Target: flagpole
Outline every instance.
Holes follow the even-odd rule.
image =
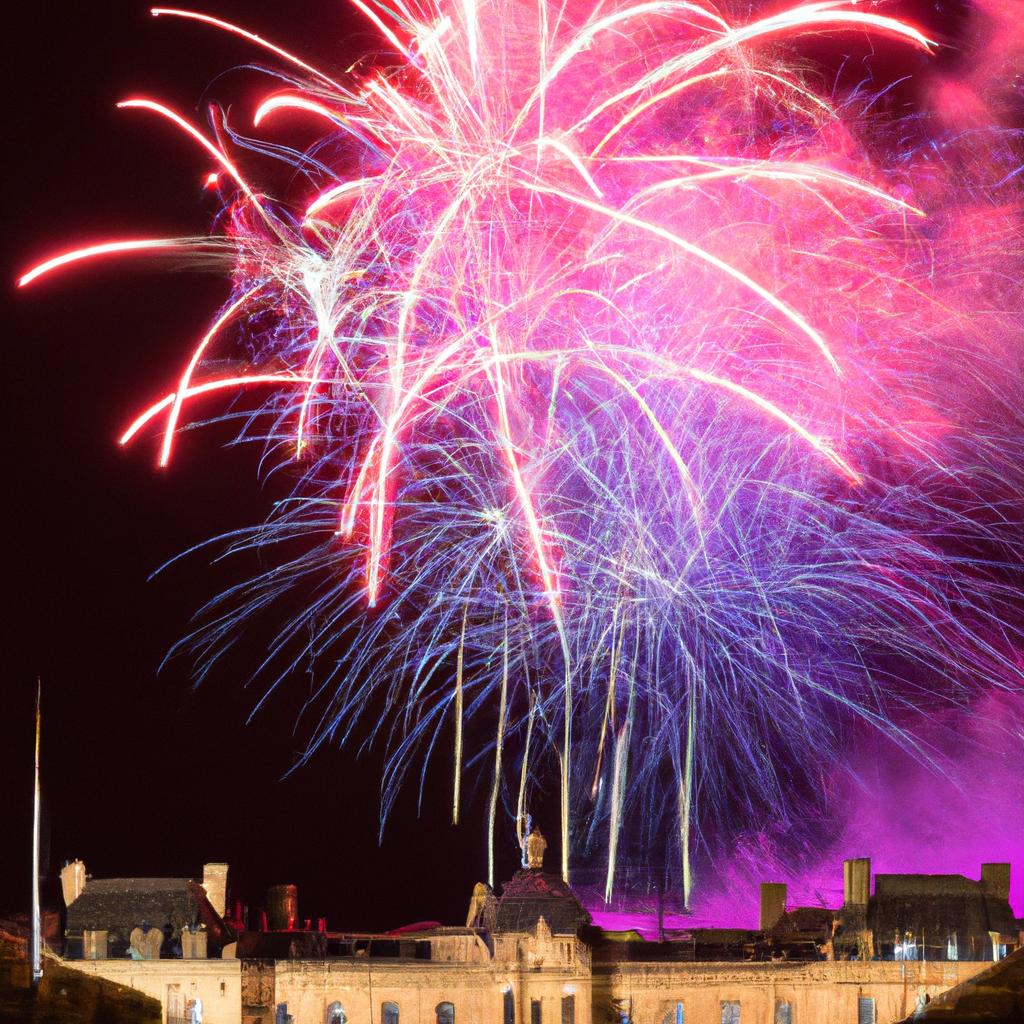
[[[35,723],[34,775],[33,835],[32,840],[32,904],[31,941],[32,981],[37,986],[42,976],[41,951],[41,926],[39,881],[40,873],[40,775],[39,767],[40,757],[41,685],[41,678],[37,683],[37,695]]]

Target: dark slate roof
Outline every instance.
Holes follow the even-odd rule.
[[[562,935],[577,934],[580,927],[590,924],[590,916],[580,903],[570,887],[558,875],[538,869],[523,869],[516,872],[512,879],[504,885],[497,907],[496,931],[517,932],[533,931],[542,916],[553,934]]]
[[[903,887],[883,886],[869,901],[867,920],[878,941],[888,941],[895,932],[911,931],[919,938],[923,935],[943,941],[949,933],[956,932],[960,943],[965,945],[969,938],[986,939],[990,930],[1004,935],[1016,933],[1016,922],[1008,901],[984,893],[979,883],[957,876],[917,876],[922,882]],[[927,878],[944,880],[946,889],[927,888]]]
[[[230,939],[223,921],[210,905],[202,886],[188,879],[121,878],[117,879],[89,879],[84,890],[67,909],[67,933],[79,937],[84,930],[106,930],[127,939],[132,929],[144,923],[160,928],[170,925],[175,938],[185,925],[205,924],[210,935],[210,942],[217,946]]]
[[[979,882],[958,874],[876,874],[874,885],[876,896],[916,896],[971,895],[977,893],[980,887]]]
[[[835,915],[835,910],[817,907],[800,907],[785,912],[769,931],[772,935],[781,937],[797,934],[820,934],[826,937],[830,936]]]

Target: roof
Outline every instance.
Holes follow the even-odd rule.
[[[590,923],[590,915],[582,906],[570,887],[558,875],[536,868],[518,870],[511,880],[504,885],[497,907],[496,931],[525,932],[534,930],[540,918],[544,918],[553,935],[576,934],[581,927]]]
[[[903,890],[884,889],[869,900],[868,921],[877,936],[887,937],[910,930],[917,936],[930,935],[943,942],[949,933],[956,933],[962,943],[969,936],[985,936],[989,931],[1006,935],[1017,933],[1016,921],[1008,901],[985,893],[977,882],[962,879],[969,887],[961,887],[959,882],[952,882],[946,892],[913,887]],[[917,876],[923,878],[959,880],[962,876]]]
[[[979,891],[980,883],[960,874],[875,874],[875,896],[944,895],[972,895]]]
[[[132,929],[143,924],[163,928],[170,924],[175,938],[185,925],[204,924],[215,946],[227,940],[225,924],[210,904],[201,885],[189,879],[177,878],[117,878],[113,879],[90,879],[82,893],[67,907],[67,932],[76,936],[87,930],[105,930],[122,934],[126,938]]]

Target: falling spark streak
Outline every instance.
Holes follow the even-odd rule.
[[[681,846],[684,907],[690,909],[693,883],[691,860],[691,824],[693,789],[693,769],[695,730],[695,707],[692,689],[688,699],[685,764],[684,773],[679,792],[680,814],[679,813]]]
[[[158,249],[185,248],[196,244],[185,239],[137,239],[107,242],[69,251],[49,259],[32,268],[18,279],[18,287],[25,287],[43,275],[72,263],[93,258],[98,256]]]
[[[174,111],[158,102],[144,98],[134,98],[116,103],[117,109],[143,109],[152,111],[171,121],[202,146],[233,178],[245,194],[257,208],[262,209],[261,205],[234,164],[221,149],[212,142],[193,125]]]
[[[861,475],[844,459],[820,438],[814,435],[776,405],[762,396],[739,384],[732,381],[696,368],[691,368],[687,371],[695,379],[724,389],[744,398],[782,422],[831,462],[856,485],[863,482]]]
[[[808,29],[820,25],[832,25],[838,28],[864,27],[874,29],[910,40],[926,51],[937,44],[911,25],[888,17],[852,11],[839,11],[832,9],[843,5],[838,2],[806,5],[775,15],[740,29],[730,29],[718,40],[702,48],[667,63],[595,107],[576,127],[584,126],[612,107],[676,72],[692,70],[723,51],[760,37],[798,29]]]
[[[182,396],[186,399],[216,391],[255,384],[292,384],[305,382],[309,379],[292,374],[252,374],[213,380],[189,386]],[[148,408],[138,417],[118,439],[119,445],[125,445],[151,420],[161,412],[174,404],[178,396],[178,392],[173,392]]]
[[[221,329],[247,301],[264,286],[259,284],[249,290],[230,305],[213,324],[196,348],[179,382],[170,413],[167,418],[164,436],[159,458],[159,465],[164,468],[169,464],[174,435],[184,398],[189,392],[192,374],[213,338],[219,333]]]
[[[253,125],[258,128],[269,114],[279,110],[299,110],[316,115],[343,129],[368,147],[380,153],[380,145],[387,145],[386,140],[376,134],[372,140],[367,136],[374,133],[367,125],[366,119],[361,117],[348,117],[319,103],[300,96],[289,94],[275,94],[262,102],[253,115]]]
[[[583,851],[602,850],[593,898],[611,900],[631,883],[631,850],[665,850],[686,907],[693,906],[702,857],[773,821],[795,833],[824,798],[804,754],[818,747],[839,765],[846,736],[869,726],[912,746],[909,716],[938,707],[964,708],[988,690],[1020,692],[1013,589],[1001,581],[1024,562],[1024,542],[1006,532],[1024,484],[1008,467],[1024,464],[1024,438],[1012,413],[1020,334],[1016,202],[982,184],[946,180],[964,144],[944,137],[922,173],[925,124],[860,112],[863,94],[822,96],[784,51],[787,37],[854,30],[931,52],[936,45],[912,24],[837,0],[807,3],[737,23],[698,0],[610,0],[580,5],[352,0],[391,53],[332,78],[257,33],[204,13],[157,7],[152,14],[195,21],[235,35],[283,61],[289,89],[261,99],[251,121],[276,133],[273,147],[246,140],[220,114],[209,135],[161,102],[135,97],[118,106],[152,111],[175,124],[215,160],[223,237],[112,240],[65,252],[28,269],[18,286],[93,257],[170,251],[230,258],[232,291],[165,394],[127,426],[122,446],[155,422],[164,467],[193,397],[265,384],[268,451],[291,462],[297,486],[252,539],[228,539],[230,552],[308,538],[309,552],[216,600],[187,642],[202,675],[277,600],[292,603],[260,669],[281,678],[312,657],[329,668],[320,723],[304,757],[332,738],[351,743],[367,718],[387,748],[381,824],[405,775],[454,713],[452,824],[471,806],[463,768],[493,754],[494,777],[479,779],[492,887],[502,787],[517,773],[516,834],[558,773],[562,878]],[[297,168],[283,196],[264,193],[233,159],[247,147]],[[286,111],[307,114],[319,137],[304,155],[278,142]],[[497,710],[497,730],[482,738],[466,725],[481,707]],[[858,142],[877,123],[898,131],[878,136],[878,161]],[[994,141],[962,166],[1009,158]],[[966,229],[957,219],[965,207],[985,212]]]
[[[494,773],[489,805],[488,832],[488,883],[493,890],[495,883],[494,839],[497,804],[500,789],[501,775],[502,753],[505,732],[509,669],[508,652],[508,628],[506,619],[504,630],[504,641],[501,646],[502,658],[501,683],[497,732],[495,744],[495,754]]]
[[[152,8],[150,13],[154,17],[167,16],[198,21],[215,27],[245,39],[271,52],[312,75],[344,95],[348,91],[341,85],[318,70],[282,48],[245,29],[226,21],[201,13],[182,9]]]
[[[601,214],[613,221],[634,227],[663,239],[730,276],[763,299],[790,321],[814,343],[837,375],[841,375],[841,369],[821,334],[799,314],[776,296],[740,270],[709,252],[660,226],[625,213],[558,189],[525,182],[524,187],[533,192],[550,195]]]
[[[616,681],[626,625],[626,619],[623,615],[617,638],[613,628],[611,656],[607,689],[607,694],[598,743],[595,771],[591,789],[591,800],[596,799],[601,777],[604,747],[609,724],[614,728]]]
[[[536,711],[536,695],[530,690],[529,695],[529,708],[520,771],[520,780],[517,798],[516,823],[518,846],[522,848],[524,838],[523,825],[526,815],[526,794],[529,770],[530,743],[532,736]]]
[[[311,219],[322,210],[346,195],[361,191],[379,180],[376,176],[344,182],[322,193],[306,210],[302,220],[307,221]]]
[[[553,616],[560,624],[560,614],[558,609],[560,589],[556,573],[548,558],[544,536],[529,490],[522,477],[511,438],[505,395],[505,389],[500,365],[496,365],[492,377],[499,415],[499,442],[506,459],[517,496],[529,532],[543,585],[545,595],[549,600]]]
[[[468,617],[468,604],[464,607],[456,665],[455,696],[455,717],[454,770],[452,822],[454,826],[459,823],[461,788],[463,731],[463,680],[466,628]]]
[[[315,114],[335,124],[342,123],[344,119],[338,112],[327,107],[322,104],[303,97],[289,94],[276,94],[263,101],[253,115],[253,127],[259,127],[268,115],[279,110],[299,110]]]

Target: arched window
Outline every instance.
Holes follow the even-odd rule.
[[[396,1002],[387,1001],[382,1004],[382,1009],[381,1018],[382,1024],[399,1024],[399,1008]]]
[[[455,1024],[455,1010],[454,1005],[450,1002],[442,1002],[437,1005],[435,1009],[436,1019],[436,1024]]]
[[[515,1017],[515,996],[510,986],[503,994],[503,1024],[516,1024]]]
[[[347,1024],[347,1018],[340,1001],[334,1001],[327,1007],[326,1016],[326,1024]]]
[[[663,1019],[663,1024],[685,1024],[684,1005],[682,1001],[677,1001],[667,1009],[666,1013]]]

